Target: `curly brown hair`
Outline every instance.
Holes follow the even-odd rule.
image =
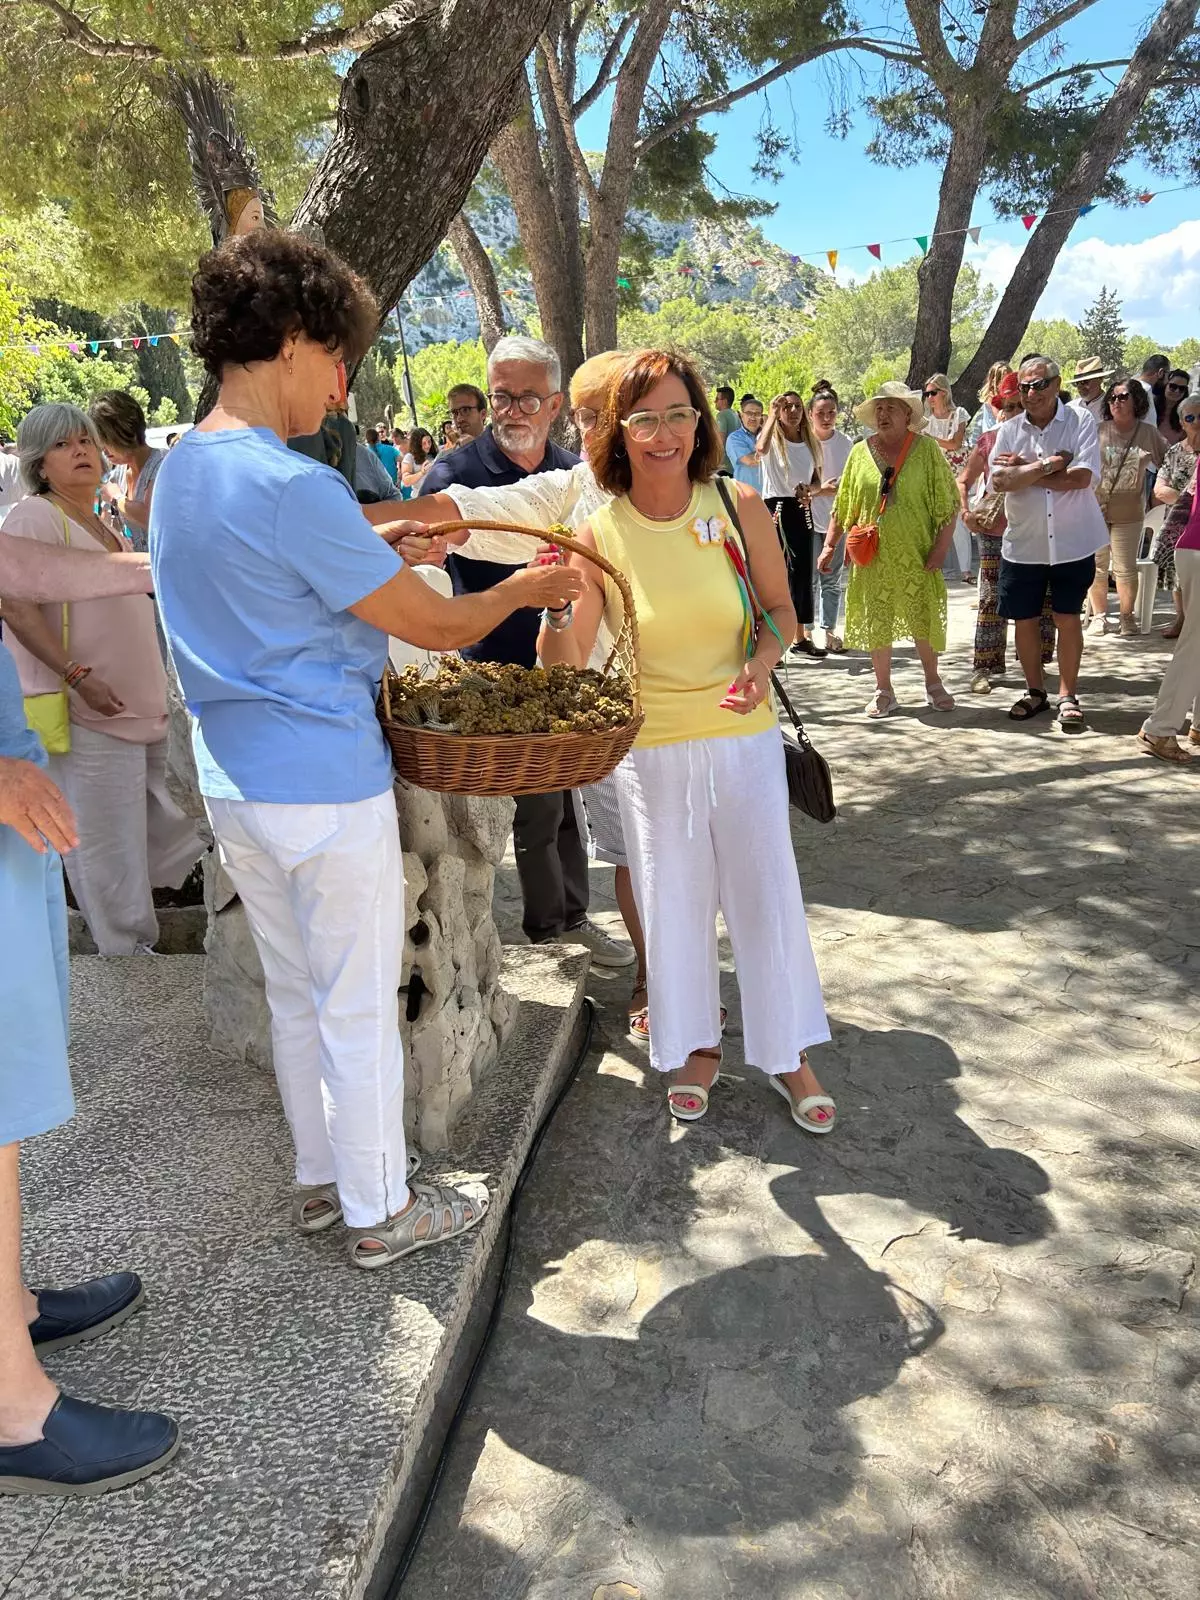
[[[670,375],[678,378],[687,386],[690,402],[697,411],[696,440],[687,468],[690,481],[709,482],[724,458],[724,445],[701,379],[691,360],[677,350],[645,348],[631,353],[610,380],[604,405],[589,443],[588,457],[598,484],[614,497],[628,492],[633,481],[621,423],[649,391]]]
[[[369,347],[379,324],[378,306],[369,288],[342,260],[326,248],[298,234],[273,229],[228,238],[202,257],[192,281],[192,347],[210,374],[220,379],[224,366],[276,359],[287,337],[301,333],[331,351],[339,349],[347,363],[356,362]]]
[[[1134,417],[1138,423],[1149,414],[1149,397],[1143,384],[1136,379],[1128,379],[1113,380],[1106,389],[1102,404],[1102,420],[1112,421],[1111,399],[1115,390],[1123,390],[1129,393]]]

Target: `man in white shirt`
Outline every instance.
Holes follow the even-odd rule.
[[[1076,392],[1076,398],[1069,403],[1074,409],[1088,412],[1098,424],[1101,420],[1106,386],[1113,375],[1112,370],[1105,369],[1099,357],[1093,356],[1079,361],[1075,367],[1071,382]]]
[[[1083,646],[1081,611],[1095,572],[1095,555],[1110,539],[1093,487],[1101,473],[1097,424],[1088,411],[1063,405],[1059,395],[1061,384],[1058,365],[1038,355],[1024,359],[1018,375],[1024,414],[1001,423],[990,459],[992,486],[1005,493],[1006,530],[1003,537],[998,592],[998,615],[1014,622],[1017,651],[1028,689],[1008,712],[1013,720],[1028,720],[1049,708],[1041,656],[1039,617],[1048,591],[1056,629],[1060,684],[1057,719],[1064,732],[1081,732],[1085,722],[1076,691]]]

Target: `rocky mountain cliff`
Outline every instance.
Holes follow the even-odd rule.
[[[654,312],[663,302],[686,294],[704,303],[766,308],[774,305],[796,309],[809,304],[825,275],[767,240],[759,226],[718,224],[710,221],[667,221],[646,211],[630,211],[627,226],[639,247],[622,270],[642,308]],[[452,248],[443,244],[406,291],[400,304],[410,351],[432,344],[477,339],[479,327],[474,298]],[[513,208],[502,188],[481,180],[472,195],[467,211],[496,268],[497,278],[514,329],[523,329],[536,307]]]

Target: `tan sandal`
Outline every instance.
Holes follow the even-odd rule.
[[[880,719],[890,715],[898,709],[899,703],[894,693],[889,690],[876,689],[870,701],[865,709],[865,715],[872,719]]]
[[[667,1094],[668,1108],[671,1114],[677,1121],[692,1122],[702,1119],[707,1114],[710,1092],[720,1080],[719,1064],[722,1058],[721,1047],[696,1049],[690,1053],[689,1060],[695,1057],[717,1061],[718,1067],[708,1088],[686,1083],[674,1083],[669,1086]],[[676,1096],[683,1104],[676,1105]]]
[[[1177,764],[1192,764],[1195,758],[1180,746],[1174,737],[1148,735],[1144,730],[1140,730],[1137,736],[1139,744],[1145,751],[1162,760]]]
[[[824,1135],[833,1131],[837,1121],[837,1109],[835,1101],[829,1096],[822,1092],[797,1098],[780,1076],[771,1075],[768,1080],[773,1088],[789,1102],[793,1122],[805,1131],[815,1135]],[[799,1066],[811,1068],[806,1055],[802,1052]],[[827,1113],[818,1120],[815,1114]]]
[[[453,1188],[439,1185],[411,1184],[412,1200],[407,1210],[377,1226],[350,1229],[349,1254],[354,1265],[369,1270],[376,1269],[432,1245],[445,1242],[470,1230],[486,1215],[489,1204],[488,1192],[483,1184],[472,1183]],[[417,1231],[423,1223],[428,1225],[425,1234]]]
[[[292,1222],[303,1233],[313,1235],[323,1232],[342,1220],[343,1210],[335,1183],[299,1186],[292,1200]],[[407,1177],[409,1181],[421,1167],[421,1158],[418,1153],[410,1151],[407,1157]]]

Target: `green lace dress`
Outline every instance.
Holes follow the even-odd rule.
[[[959,503],[955,479],[938,444],[918,435],[899,474],[880,524],[879,553],[868,567],[850,564],[845,642],[851,649],[876,650],[904,639],[927,640],[939,654],[946,648],[947,596],[942,573],[925,571],[924,565],[943,526],[957,518]],[[843,533],[855,524],[876,521],[881,493],[881,471],[866,441],[854,445],[841,477],[833,514]]]

